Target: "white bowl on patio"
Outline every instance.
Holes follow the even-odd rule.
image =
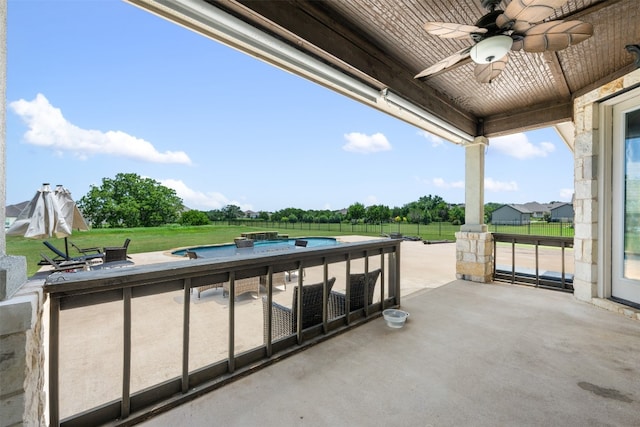
[[[383,316],[389,327],[394,328],[402,328],[409,314],[408,312],[396,309],[387,309],[383,311]]]

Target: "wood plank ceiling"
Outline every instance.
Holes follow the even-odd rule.
[[[489,84],[477,83],[473,74],[474,64],[469,60],[445,72],[420,80],[413,78],[417,73],[455,52],[472,44],[471,40],[444,39],[428,34],[423,28],[424,23],[434,21],[473,24],[488,11],[481,6],[481,0],[329,0],[325,1],[293,0],[205,0],[210,4],[232,14],[250,24],[283,40],[378,90],[386,88],[422,107],[439,118],[472,135],[495,136],[572,120],[572,99],[633,70],[635,57],[624,48],[628,44],[640,44],[640,10],[637,0],[569,0],[548,19],[576,19],[593,24],[595,35],[581,43],[557,52],[533,53],[510,51],[508,64],[500,76]],[[503,0],[500,6],[504,10],[511,0]]]

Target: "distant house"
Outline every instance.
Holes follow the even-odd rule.
[[[561,203],[555,205],[551,210],[551,222],[573,222],[574,216],[574,209],[572,203]]]
[[[531,212],[532,218],[537,218],[541,219],[544,218],[545,214],[550,214],[550,208],[546,205],[541,204],[537,202],[529,202],[521,205]]]
[[[493,211],[491,218],[491,223],[495,225],[525,225],[529,224],[533,213],[523,205],[517,204],[508,204],[500,207]]]
[[[10,227],[17,218],[24,208],[28,205],[29,201],[25,201],[20,203],[6,206],[5,213],[5,228]]]
[[[248,210],[244,212],[245,218],[255,219],[259,217],[259,213],[251,210]]]

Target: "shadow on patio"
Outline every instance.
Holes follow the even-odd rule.
[[[390,425],[640,425],[640,322],[576,301],[572,295],[528,287],[500,284],[483,285],[464,281],[455,281],[437,288],[424,290],[405,297],[401,306],[412,314],[403,330],[389,329],[381,318],[327,341],[145,422],[144,426],[191,425],[363,425],[367,424]]]

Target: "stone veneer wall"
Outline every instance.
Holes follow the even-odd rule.
[[[457,279],[468,280],[476,282],[487,283],[492,282],[493,239],[491,233],[485,232],[461,232],[455,232],[456,240],[456,275]]]
[[[44,299],[41,281],[26,282],[11,299],[0,302],[0,427],[11,426],[44,426],[46,398],[44,390],[45,379],[44,330]]]
[[[613,81],[578,98],[574,102],[575,143],[574,156],[574,184],[575,198],[574,202],[575,216],[574,258],[575,256],[574,294],[577,299],[601,305],[598,301],[593,298],[598,298],[598,278],[599,274],[598,257],[598,245],[599,201],[604,195],[598,194],[599,179],[606,171],[599,171],[598,166],[600,151],[599,102],[625,90],[640,84],[640,70],[636,70],[631,73]]]

